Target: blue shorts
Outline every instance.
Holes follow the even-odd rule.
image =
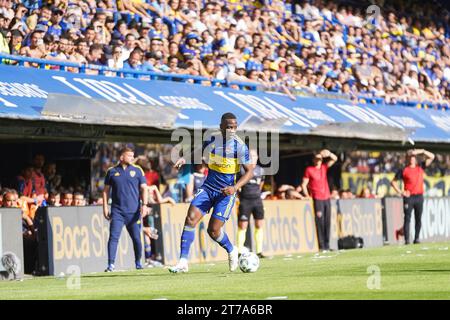
[[[212,217],[213,217],[224,222],[228,220],[232,212],[233,207],[235,202],[236,196],[235,194],[226,196],[221,192],[211,190],[207,188],[199,188],[191,204],[199,209],[203,215],[207,214],[213,206],[213,210]]]

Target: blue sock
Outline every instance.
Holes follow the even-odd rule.
[[[183,232],[181,238],[181,253],[179,257],[188,259],[190,247],[195,237],[195,227],[184,226]]]
[[[146,259],[150,259],[151,257],[152,252],[151,249],[151,245],[149,244],[145,244],[144,249],[145,253],[145,257]]]
[[[223,248],[229,253],[233,250],[233,246],[228,237],[226,233],[222,230],[220,236],[216,239],[212,239],[215,241]]]

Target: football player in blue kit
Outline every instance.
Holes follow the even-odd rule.
[[[221,116],[220,131],[202,144],[202,153],[205,157],[205,161],[209,169],[207,177],[201,188],[197,192],[189,208],[181,238],[181,250],[179,262],[174,266],[169,268],[170,272],[175,273],[188,272],[188,258],[191,245],[195,237],[195,228],[199,221],[213,208],[212,214],[207,230],[210,237],[227,251],[230,271],[235,271],[238,267],[238,248],[231,243],[228,236],[222,228],[231,215],[236,196],[236,192],[252,178],[254,165],[250,163],[248,147],[236,134],[237,128],[237,120],[235,115],[231,113],[226,113]],[[187,162],[183,157],[176,161],[174,167],[178,169]],[[237,174],[242,164],[245,172],[240,179],[236,181]]]

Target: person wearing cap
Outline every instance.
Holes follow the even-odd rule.
[[[318,153],[314,155],[313,165],[306,168],[302,183],[302,190],[306,197],[311,196],[313,200],[317,233],[320,250],[325,251],[330,250],[330,237],[331,215],[330,191],[327,178],[327,171],[337,160],[337,156],[325,148]],[[325,158],[328,159],[326,163],[323,163]]]
[[[272,82],[272,81],[274,82],[278,80],[279,78],[279,65],[275,62],[271,62],[269,65],[269,67],[270,75],[268,80]]]
[[[180,46],[180,51],[186,59],[190,59],[191,58],[196,57],[196,53],[199,48],[198,49],[200,38],[196,33],[192,32],[186,35],[186,38],[185,43]]]
[[[407,151],[406,158],[407,166],[397,172],[390,184],[397,193],[403,196],[404,210],[404,224],[403,228],[405,241],[405,245],[410,243],[410,222],[412,211],[414,211],[415,223],[415,229],[414,244],[420,243],[419,238],[421,227],[421,220],[423,209],[424,195],[424,169],[432,163],[435,157],[434,154],[424,149],[413,149]],[[417,157],[421,155],[425,156],[425,160],[419,163]],[[399,187],[397,181],[403,180],[403,192]]]
[[[61,9],[57,8],[56,8],[52,10],[52,15],[50,21],[50,25],[48,29],[47,33],[61,37],[62,33],[62,28],[60,24],[62,20],[64,13]]]
[[[149,37],[149,30],[150,32],[152,25],[146,22],[142,22],[139,29],[139,36],[144,37]]]

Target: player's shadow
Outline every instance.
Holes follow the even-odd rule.
[[[96,275],[92,275],[84,276],[84,278],[113,278],[118,277],[122,278],[129,277],[148,277],[146,276],[155,277],[165,277],[168,275],[172,275],[168,272],[166,273],[159,273],[155,274],[143,273],[130,274],[126,274],[114,273],[116,274],[109,273]],[[195,272],[191,272],[188,274],[203,274],[207,273],[209,274],[211,272],[201,271],[197,271]]]

